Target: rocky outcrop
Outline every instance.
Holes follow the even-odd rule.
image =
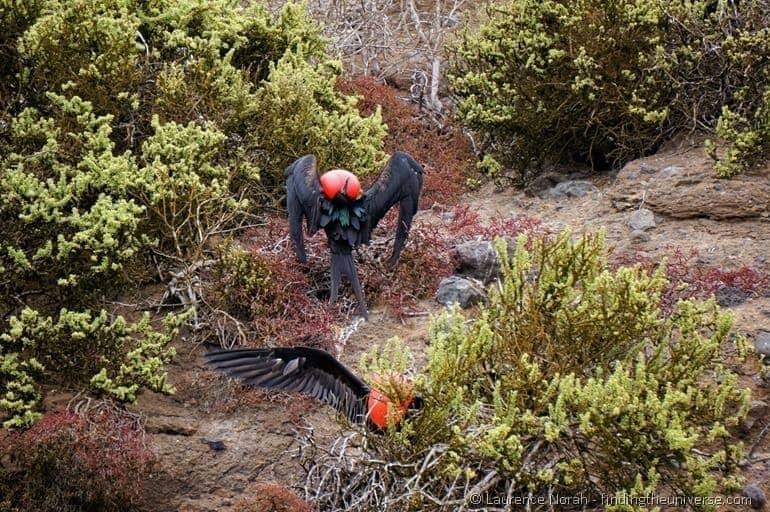
[[[656,213],[678,219],[703,217],[717,220],[732,219],[762,218],[770,220],[770,166],[728,179],[717,178],[711,160],[701,147],[695,147],[667,159],[670,164],[659,170],[653,165],[643,160],[636,160],[629,163],[619,172],[613,189],[609,195],[615,208],[621,210],[636,208],[642,205]]]

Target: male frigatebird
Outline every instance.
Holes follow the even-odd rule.
[[[307,229],[310,236],[323,227],[326,233],[331,255],[331,279],[330,304],[336,303],[341,275],[347,275],[359,304],[359,313],[365,318],[369,317],[351,251],[359,245],[370,241],[372,231],[393,205],[399,204],[399,217],[393,252],[385,267],[390,270],[398,259],[408,235],[413,217],[417,210],[423,181],[423,169],[411,156],[403,152],[395,152],[390,159],[376,182],[364,193],[357,178],[351,172],[341,169],[331,170],[318,178],[316,157],[308,154],[296,160],[286,170],[287,204],[291,236],[298,260],[303,263],[307,261],[302,230],[302,218],[307,219]]]
[[[335,408],[351,422],[360,424],[365,423],[376,430],[385,428],[390,423],[397,423],[403,416],[408,408],[419,408],[421,400],[408,391],[403,399],[392,401],[380,391],[373,388],[330,354],[322,350],[304,347],[280,348],[242,349],[210,352],[205,356],[209,365],[252,386],[290,392],[297,392],[311,396]],[[411,389],[410,384],[404,384],[404,388]]]

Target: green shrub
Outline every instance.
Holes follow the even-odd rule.
[[[633,158],[650,152],[677,131],[699,128],[713,129],[722,107],[740,104],[747,110],[764,92],[756,87],[757,77],[768,77],[767,45],[768,1],[740,2],[729,0],[717,6],[714,2],[553,0],[544,2],[513,0],[506,4],[488,7],[486,18],[477,30],[468,30],[458,42],[450,83],[457,97],[460,120],[487,136],[482,149],[493,153],[506,165],[514,166],[524,181],[531,179],[539,164],[549,161],[559,163],[574,161],[590,162],[594,168],[616,167]]]
[[[29,67],[25,73],[23,85],[39,105],[45,103],[45,93],[67,90],[93,104],[99,114],[113,114],[116,118],[138,107],[138,90],[141,78],[138,58],[142,47],[135,42],[140,22],[131,0],[109,0],[105,2],[95,2],[87,0],[46,1],[40,15],[19,39],[19,54]]]
[[[713,302],[680,301],[673,313],[663,315],[660,298],[666,284],[664,270],[649,274],[636,267],[608,271],[603,236],[588,236],[573,242],[567,232],[552,241],[535,241],[529,251],[522,236],[512,259],[507,261],[505,243],[497,244],[504,270],[500,287],[493,289],[478,318],[466,319],[456,310],[441,315],[432,322],[426,373],[416,380],[425,405],[420,414],[383,436],[367,436],[368,450],[351,464],[335,453],[316,462],[321,467],[333,467],[333,478],[325,471],[315,473],[324,484],[317,497],[323,510],[343,510],[353,495],[361,510],[389,501],[389,510],[439,510],[447,504],[481,507],[505,503],[506,496],[550,500],[557,496],[584,496],[577,509],[590,503],[600,506],[602,497],[648,497],[652,494],[708,497],[733,486],[742,448],[728,432],[746,412],[749,394],[738,386],[736,374],[723,364],[723,349],[728,342],[731,319]],[[632,503],[607,510],[643,510]],[[483,502],[470,502],[471,494],[480,494]]]
[[[62,309],[57,317],[43,316],[37,311],[27,308],[18,315],[10,317],[8,330],[0,335],[0,389],[4,392],[0,407],[9,415],[3,426],[7,428],[29,425],[40,416],[33,411],[40,398],[35,379],[43,375],[61,380],[70,385],[81,385],[89,382],[94,388],[122,401],[133,402],[140,388],[171,394],[175,389],[167,383],[164,367],[175,355],[174,349],[167,346],[193,311],[180,315],[167,315],[162,332],[154,331],[147,313],[138,322],[130,323],[120,316],[113,319],[103,310],[97,314]]]
[[[733,111],[728,107],[724,107],[716,128],[716,133],[726,144],[725,153],[720,157],[713,142],[709,141],[707,148],[710,154],[715,161],[715,168],[719,177],[730,177],[751,169],[766,161],[770,152],[770,88],[767,87],[761,105],[757,107],[753,114],[753,121]]]
[[[140,229],[146,208],[128,196],[128,188],[137,177],[138,167],[129,153],[115,155],[111,135],[111,116],[96,116],[91,104],[76,97],[70,99],[50,93],[52,117],[44,117],[35,109],[25,109],[14,121],[11,129],[14,152],[0,158],[0,229],[4,234],[0,247],[0,281],[3,312],[18,306],[18,298],[32,294],[53,303],[52,310],[62,306],[79,307],[112,286],[125,282],[128,269],[136,264],[141,251],[151,244],[151,238]]]

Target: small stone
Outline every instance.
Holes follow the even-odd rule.
[[[640,208],[630,215],[628,223],[632,230],[638,230],[645,231],[656,227],[655,217],[653,212],[651,210],[644,208]]]
[[[756,258],[755,256],[755,261],[759,264],[765,264],[768,260],[766,256],[757,256]]]
[[[758,354],[766,357],[770,356],[770,331],[764,330],[759,330],[755,336],[754,343],[755,349]]]
[[[546,196],[551,198],[558,199],[569,197],[579,198],[587,195],[590,193],[597,193],[599,192],[598,188],[589,181],[579,180],[571,180],[558,183],[557,185],[546,191]]]
[[[682,174],[682,168],[678,166],[668,166],[660,171],[659,176],[666,178],[670,177],[674,177],[678,176]]]
[[[223,440],[212,440],[202,439],[202,442],[208,444],[209,448],[214,451],[222,451],[226,449],[226,448],[225,444]]]
[[[651,238],[649,234],[644,231],[640,230],[633,230],[630,235],[630,238],[633,243],[642,243],[649,242]]]
[[[749,409],[746,416],[739,425],[739,428],[745,435],[756,425],[758,421],[765,418],[768,411],[768,405],[765,401],[759,400],[753,400],[750,404]]]
[[[716,191],[720,192],[724,190],[724,186],[722,184],[718,183],[716,184],[714,184],[713,189]]]
[[[745,302],[749,298],[749,293],[737,287],[726,285],[722,285],[716,291],[715,295],[717,303],[722,307],[731,307],[739,305]]]
[[[658,172],[658,169],[647,164],[642,164],[640,168],[640,172],[644,174],[654,174]]]
[[[762,509],[767,502],[766,496],[762,489],[756,484],[750,484],[745,486],[742,492],[742,495],[749,498],[751,507],[757,510]]]
[[[559,183],[567,180],[567,176],[560,173],[548,172],[539,175],[530,182],[524,190],[524,193],[529,196],[537,195],[541,197],[544,197],[550,189]]]
[[[437,301],[443,305],[448,306],[454,303],[459,304],[461,308],[467,308],[475,304],[486,301],[486,297],[483,290],[471,280],[458,276],[451,276],[442,280],[439,285],[437,296]]]

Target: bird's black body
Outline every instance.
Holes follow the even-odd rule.
[[[423,180],[423,169],[411,156],[403,152],[395,152],[378,179],[357,201],[340,194],[328,200],[322,192],[317,169],[316,158],[312,155],[303,156],[294,162],[286,169],[287,203],[291,235],[298,260],[303,263],[307,261],[302,230],[302,218],[306,218],[308,234],[312,235],[321,228],[325,229],[331,254],[331,284],[330,303],[336,302],[341,275],[347,275],[359,302],[362,316],[368,316],[360,284],[351,253],[354,248],[371,240],[372,231],[394,204],[399,204],[399,219],[393,252],[386,265],[389,270],[397,262],[409,233],[413,216],[417,211]]]
[[[213,352],[206,354],[208,364],[252,386],[285,391],[297,392],[309,395],[335,408],[353,423],[364,423],[366,419],[368,394],[371,390],[370,386],[326,351],[304,347],[285,348],[245,349]]]

